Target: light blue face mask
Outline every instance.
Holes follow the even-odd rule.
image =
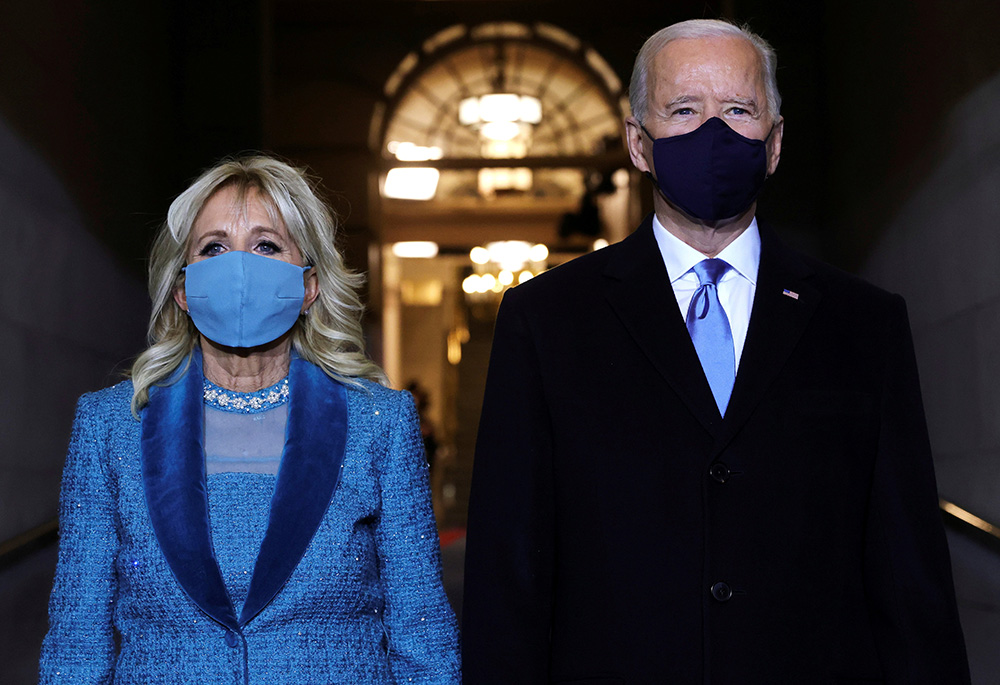
[[[303,274],[309,267],[301,267],[279,260],[241,251],[231,251],[189,265],[183,269],[186,273],[185,288],[190,316],[200,333],[212,341],[225,346],[245,348],[258,346],[274,341],[292,328],[300,313],[305,294]]]

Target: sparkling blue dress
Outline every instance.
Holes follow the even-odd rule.
[[[50,604],[50,628],[42,648],[40,683],[267,683],[459,683],[458,630],[440,582],[440,559],[417,417],[410,396],[364,381],[360,388],[340,385],[306,361],[292,361],[285,445],[277,474],[222,470],[207,476],[203,449],[204,409],[200,362],[172,384],[156,390],[138,422],[129,411],[132,389],[130,381],[81,397],[63,479],[59,562]]]

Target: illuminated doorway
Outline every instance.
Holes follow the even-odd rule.
[[[432,475],[438,517],[443,526],[464,524],[472,456],[496,309],[505,289],[546,269],[625,236],[638,221],[638,178],[632,171],[623,142],[622,118],[628,107],[621,81],[598,53],[580,39],[551,24],[499,23],[456,25],[435,34],[402,61],[385,85],[384,99],[375,107],[369,142],[379,161],[378,175],[371,181],[373,225],[381,245],[373,300],[380,311],[383,363],[396,388],[414,385],[429,402],[424,411],[425,428],[437,446]]]

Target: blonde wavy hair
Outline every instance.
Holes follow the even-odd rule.
[[[364,309],[358,294],[365,277],[348,269],[336,244],[338,223],[335,215],[318,196],[316,183],[305,172],[264,154],[227,158],[206,171],[170,204],[167,217],[155,238],[150,257],[148,282],[152,305],[148,334],[149,347],[137,358],[130,371],[134,389],[131,407],[135,416],[148,401],[150,387],[171,375],[182,364],[186,364],[199,339],[197,329],[173,298],[174,289],[184,286],[184,271],[189,237],[197,216],[210,197],[223,188],[235,187],[238,205],[244,204],[247,194],[253,190],[259,194],[274,221],[282,220],[303,256],[318,278],[319,295],[306,314],[299,317],[292,330],[292,345],[299,356],[319,366],[333,379],[356,386],[359,378],[386,383],[386,375],[365,353],[361,319]]]

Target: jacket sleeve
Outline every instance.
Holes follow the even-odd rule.
[[[42,646],[40,664],[40,684],[70,682],[82,685],[111,682],[115,651],[112,628],[112,615],[116,589],[115,560],[119,542],[115,521],[113,492],[102,458],[107,447],[107,437],[100,412],[92,396],[84,395],[79,401],[63,476],[60,500],[60,542],[55,580],[49,603],[49,629]]]
[[[903,299],[895,298],[889,334],[888,357],[881,409],[879,446],[869,504],[865,564],[866,593],[875,640],[886,683],[912,684],[925,683],[968,683],[970,679],[964,641],[957,610],[948,548],[938,507],[936,485],[910,329]]]
[[[499,683],[549,683],[550,635],[552,624],[554,561],[554,501],[551,428],[538,357],[528,321],[519,306],[523,290],[515,287],[506,294],[498,315],[477,442],[469,512],[463,614],[463,673],[466,684]]]
[[[443,589],[438,535],[432,507],[428,482],[428,466],[424,455],[417,413],[409,394],[398,394],[387,454],[380,473],[382,509],[376,532],[380,574],[386,598],[383,620],[388,640],[389,664],[396,683],[459,683],[460,679],[458,632],[455,617]]]

